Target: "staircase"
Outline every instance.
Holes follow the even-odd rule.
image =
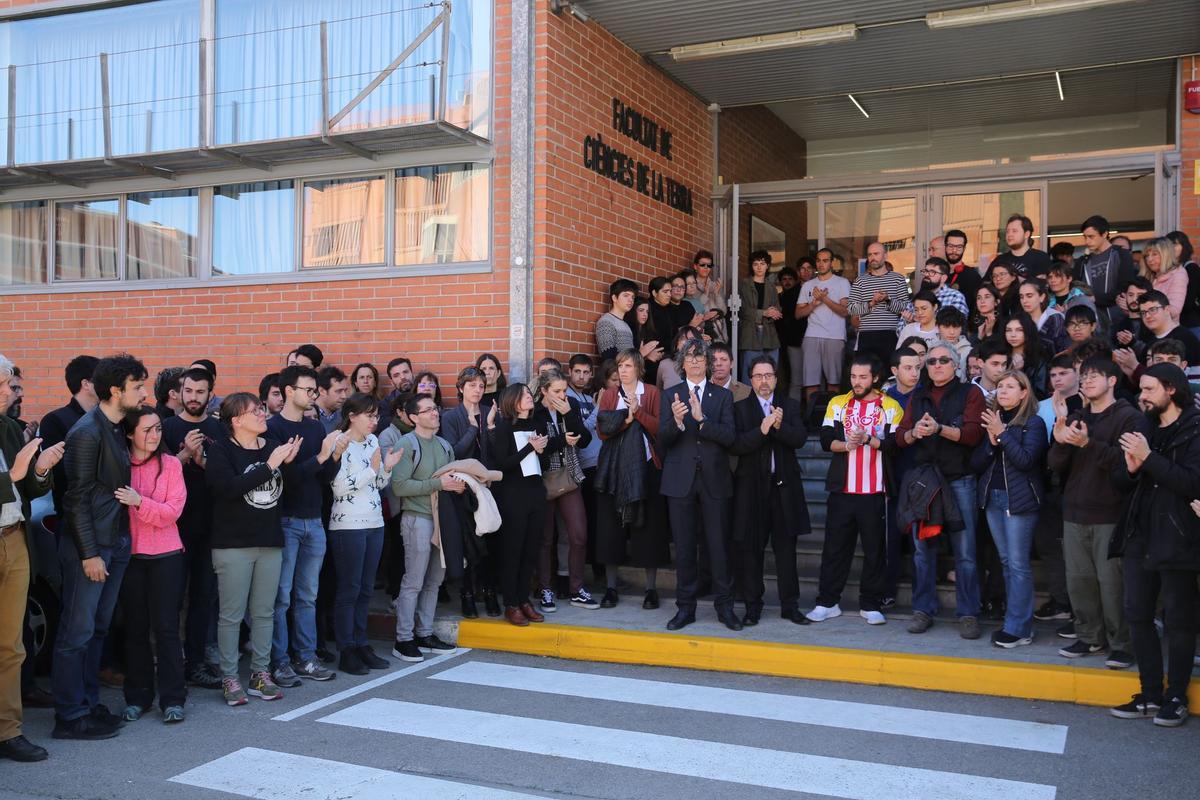
[[[797,541],[797,565],[800,587],[800,605],[802,609],[811,608],[815,600],[824,538],[827,508],[826,478],[832,454],[824,452],[816,435],[812,435],[796,453],[802,469],[805,495],[813,532]],[[903,615],[911,610],[912,574],[911,547],[904,553],[900,579],[897,589],[897,610]],[[855,554],[847,586],[844,590],[841,604],[844,610],[856,609],[862,561],[861,548]],[[775,583],[775,559],[768,546],[765,561],[766,602],[771,605],[779,603]],[[639,591],[644,582],[639,568],[622,567],[621,572],[621,586],[631,592]],[[955,605],[955,584],[944,580],[938,584],[939,601],[943,610],[952,613]],[[661,593],[673,593],[675,586],[675,571],[659,569],[658,584]],[[1033,563],[1036,586],[1043,587],[1045,583],[1042,564],[1036,559]],[[953,568],[952,557],[946,554],[941,575]],[[1039,604],[1048,599],[1044,592],[1039,592],[1035,603]]]

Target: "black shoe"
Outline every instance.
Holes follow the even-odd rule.
[[[478,613],[475,600],[473,593],[463,593],[461,596],[461,614],[464,619],[474,619],[478,618]]]
[[[194,668],[187,673],[187,683],[201,688],[210,689],[223,689],[223,684],[222,677],[209,670],[208,665],[203,665]]]
[[[419,649],[427,650],[435,654],[448,654],[456,652],[457,648],[455,645],[447,643],[440,639],[435,635],[421,637],[415,637],[414,641]]]
[[[44,760],[48,757],[48,753],[45,749],[30,742],[22,735],[0,742],[0,759],[7,759],[20,762],[35,762]]]
[[[485,612],[490,617],[497,617],[501,616],[502,612],[494,591],[488,590],[484,592]]]
[[[1109,710],[1112,716],[1123,719],[1153,718],[1160,710],[1162,703],[1160,699],[1151,699],[1139,693],[1132,696],[1131,701],[1125,704],[1113,707]]]
[[[659,595],[655,589],[651,589],[646,591],[642,607],[646,610],[654,610],[660,607]]]
[[[387,660],[377,655],[370,645],[357,648],[358,653],[363,663],[370,669],[377,670],[388,669],[392,665]]]
[[[1186,699],[1172,698],[1167,698],[1154,718],[1154,725],[1166,727],[1177,727],[1183,724],[1187,717],[1189,712]]]
[[[798,609],[788,609],[781,612],[781,618],[788,620],[799,625],[810,625],[811,621]]]
[[[368,674],[368,670],[356,648],[348,647],[341,651],[338,664],[339,671],[345,673],[359,676]]]
[[[91,716],[85,716],[69,721],[57,720],[51,735],[53,739],[68,740],[97,740],[113,738],[119,734],[119,728]]]
[[[1074,643],[1066,647],[1062,648],[1058,651],[1059,655],[1068,658],[1078,658],[1103,653],[1106,649],[1103,645],[1095,644],[1094,645],[1077,639]]]
[[[39,687],[35,686],[28,692],[22,695],[22,705],[26,708],[53,708],[55,704],[53,694]]]
[[[1070,621],[1059,628],[1056,632],[1057,636],[1064,639],[1073,640],[1077,639],[1077,635],[1075,629],[1075,625],[1074,621]]]
[[[755,626],[759,623],[761,616],[761,609],[755,608],[757,609],[747,609],[746,613],[742,621],[743,626]]]
[[[393,656],[404,661],[415,662],[420,662],[424,660],[424,656],[420,651],[415,641],[411,640],[402,641],[396,640],[392,653]]]
[[[1034,611],[1034,619],[1041,621],[1062,620],[1070,620],[1072,617],[1072,611],[1070,606],[1061,605],[1056,601],[1051,599]]]
[[[322,647],[318,647],[315,651],[316,658],[323,663],[334,663],[338,658],[330,651],[326,648]]]
[[[600,604],[600,608],[612,608],[616,607],[619,601],[619,596],[614,588],[606,588]]]
[[[741,631],[744,627],[742,621],[738,619],[732,610],[718,612],[718,621],[725,625],[729,630],[736,631]]]
[[[93,718],[117,728],[124,727],[125,722],[120,716],[114,714],[103,704],[98,704],[91,709],[89,715]]]
[[[1128,652],[1117,650],[1111,650],[1105,661],[1106,667],[1116,670],[1131,668],[1135,662],[1134,657]]]
[[[695,622],[695,615],[693,611],[689,611],[679,610],[673,618],[666,625],[667,629],[673,631],[679,630]]]

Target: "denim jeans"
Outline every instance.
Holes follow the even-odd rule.
[[[288,662],[288,609],[292,609],[294,639],[291,643],[296,659],[301,663],[315,658],[316,638],[316,614],[315,605],[320,573],[326,550],[326,535],[320,518],[304,519],[282,517],[281,522],[284,540],[280,578],[275,605],[271,661],[272,667]]]
[[[1007,606],[1003,630],[1011,635],[1023,638],[1031,637],[1035,594],[1033,573],[1030,561],[1032,542],[1039,513],[1009,514],[1008,493],[1004,490],[992,489],[985,509],[991,534],[996,546],[1003,569]]]
[[[965,524],[962,531],[944,533],[950,537],[955,560],[956,582],[956,617],[978,616],[980,609],[980,590],[975,562],[976,494],[976,478],[972,475],[950,481],[950,487]],[[914,529],[914,560],[913,609],[933,616],[937,615],[939,608],[936,582],[937,576],[938,537],[923,540],[918,538]]]
[[[103,582],[94,582],[84,574],[81,559],[72,537],[64,534],[58,537],[58,552],[63,575],[62,598],[63,604],[55,646],[52,673],[52,684],[57,716],[61,721],[72,721],[88,715],[99,702],[99,676],[101,656],[130,556],[131,539],[128,534],[120,535],[113,547],[101,547],[98,554],[106,565],[108,576]]]
[[[333,530],[329,532],[329,542],[337,567],[336,576],[337,582],[333,618],[335,634],[339,650],[367,645],[368,612],[383,546],[384,527],[370,529]]]

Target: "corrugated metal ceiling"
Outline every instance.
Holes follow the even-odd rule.
[[[583,0],[582,5],[598,22],[638,52],[647,55],[703,99],[726,106],[767,103],[826,94],[869,91],[1043,70],[1057,70],[1192,53],[1200,49],[1200,3],[1195,0],[1149,0],[1044,18],[938,31],[928,29],[923,21],[862,30],[858,41],[680,63],[663,54],[673,46],[853,22],[861,26],[923,17],[927,12],[977,4],[972,2],[912,0],[807,0],[800,2],[756,0]]]

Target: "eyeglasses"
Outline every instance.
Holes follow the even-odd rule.
[[[684,358],[684,362],[695,363],[706,362],[706,356],[702,355],[689,355]]]
[[[245,410],[241,416],[249,415],[262,416],[267,416],[267,409],[261,405],[254,408]]]
[[[954,363],[954,359],[948,356],[943,356],[941,357],[930,357],[926,359],[926,365],[945,365]]]
[[[294,385],[290,387],[299,392],[300,391],[305,392],[311,397],[316,397],[319,393],[319,389],[315,387],[301,387]]]
[[[1072,328],[1082,328],[1092,326],[1097,324],[1086,320],[1076,319],[1067,323],[1067,327]]]
[[[1163,311],[1163,306],[1148,306],[1141,305],[1140,310],[1143,315],[1148,314],[1152,314],[1157,313]]]
[[[938,275],[942,274],[940,269],[935,268],[928,269],[922,269],[921,274],[931,276]]]
[[[416,412],[416,415],[424,414],[430,412],[437,412],[440,410],[435,406],[431,406],[433,407],[428,407],[420,410]]]
[[[775,377],[775,373],[774,372],[770,373],[756,373],[751,375],[751,380],[763,380],[773,378]]]

